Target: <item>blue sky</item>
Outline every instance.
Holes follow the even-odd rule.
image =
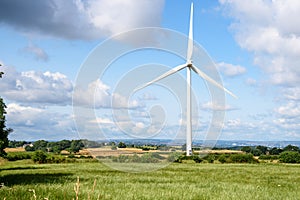
[[[139,92],[128,98],[123,93],[126,89],[122,81],[129,85],[139,82],[146,82],[168,69],[184,63],[183,59],[168,52],[151,49],[145,49],[122,55],[109,66],[103,75],[96,79],[76,97],[76,105],[82,106],[83,112],[89,104],[95,116],[81,116],[76,124],[72,105],[73,92],[78,76],[84,76],[79,73],[91,53],[105,41],[124,43],[135,46],[137,42],[144,41],[146,37],[129,41],[110,37],[136,28],[153,27],[165,28],[174,33],[188,34],[190,5],[191,1],[169,0],[120,0],[112,1],[106,0],[64,1],[60,0],[42,1],[1,0],[0,5],[0,56],[1,70],[6,73],[0,81],[1,94],[7,105],[7,125],[15,130],[9,137],[18,140],[33,140],[40,139],[53,140],[90,137],[121,138],[128,136],[122,133],[122,129],[135,134],[150,133],[140,136],[145,138],[150,137],[173,138],[184,133],[185,105],[179,100],[184,94],[184,71],[162,83],[168,86],[174,81],[183,93],[175,94],[156,84]],[[212,59],[225,87],[237,95],[237,100],[226,94],[225,106],[221,107],[210,100],[209,85],[194,73],[192,78],[195,97],[193,118],[195,139],[203,139],[209,132],[209,127],[213,122],[214,112],[225,113],[223,129],[215,138],[230,140],[300,140],[300,72],[299,68],[300,44],[300,27],[296,26],[300,11],[300,2],[295,0],[244,0],[199,0],[194,2],[194,39],[207,53]],[[153,108],[154,118],[149,119],[149,108]],[[155,41],[155,35],[148,35],[147,41]],[[114,98],[118,104],[113,109],[111,103]],[[130,117],[125,117],[124,113],[130,112]],[[145,69],[145,74],[138,70]]]

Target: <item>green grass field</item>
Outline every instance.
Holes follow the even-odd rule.
[[[34,164],[28,160],[8,162],[4,164],[0,165],[0,183],[5,183],[0,189],[0,199],[12,200],[29,199],[107,199],[220,199],[224,200],[228,199],[300,199],[300,165],[274,164],[181,164],[175,163],[157,171],[140,173],[127,173],[113,170],[98,162],[88,162],[64,164]],[[77,177],[79,177],[79,192],[77,196],[74,189],[77,182]]]

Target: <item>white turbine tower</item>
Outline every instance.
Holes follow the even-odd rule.
[[[187,115],[186,124],[186,155],[188,156],[192,155],[192,122],[191,109],[192,111],[191,104],[191,70],[192,70],[205,80],[208,81],[217,87],[218,87],[234,97],[237,98],[234,94],[225,88],[220,84],[211,78],[199,69],[194,65],[193,64],[191,59],[193,54],[193,3],[191,3],[190,19],[189,30],[189,36],[187,52],[186,63],[178,66],[170,70],[153,80],[135,89],[135,91],[141,90],[142,89],[154,83],[181,70],[185,68],[187,69],[187,102],[186,111]]]

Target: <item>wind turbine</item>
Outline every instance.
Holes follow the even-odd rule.
[[[211,83],[217,87],[223,90],[232,96],[236,98],[237,98],[234,94],[225,88],[220,84],[211,78],[203,72],[192,63],[193,47],[193,3],[191,3],[190,19],[189,30],[189,35],[188,46],[187,50],[186,63],[178,66],[168,71],[160,76],[149,82],[135,89],[134,91],[137,91],[142,89],[152,84],[181,70],[186,68],[187,72],[187,79],[186,77],[187,85],[187,101],[186,110],[187,114],[186,125],[186,155],[188,156],[192,155],[192,126],[191,117],[192,119],[191,112],[192,109],[191,104],[191,70],[192,70],[201,77],[207,81]]]

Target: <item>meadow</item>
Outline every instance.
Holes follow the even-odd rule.
[[[60,164],[35,164],[30,160],[20,160],[22,161],[5,162],[0,165],[0,199],[13,200],[30,199],[122,199],[225,199],[300,199],[300,165],[294,164],[245,164],[173,163],[164,168],[152,172],[134,173],[128,173],[114,170],[98,162],[89,162],[85,161],[81,162]]]

